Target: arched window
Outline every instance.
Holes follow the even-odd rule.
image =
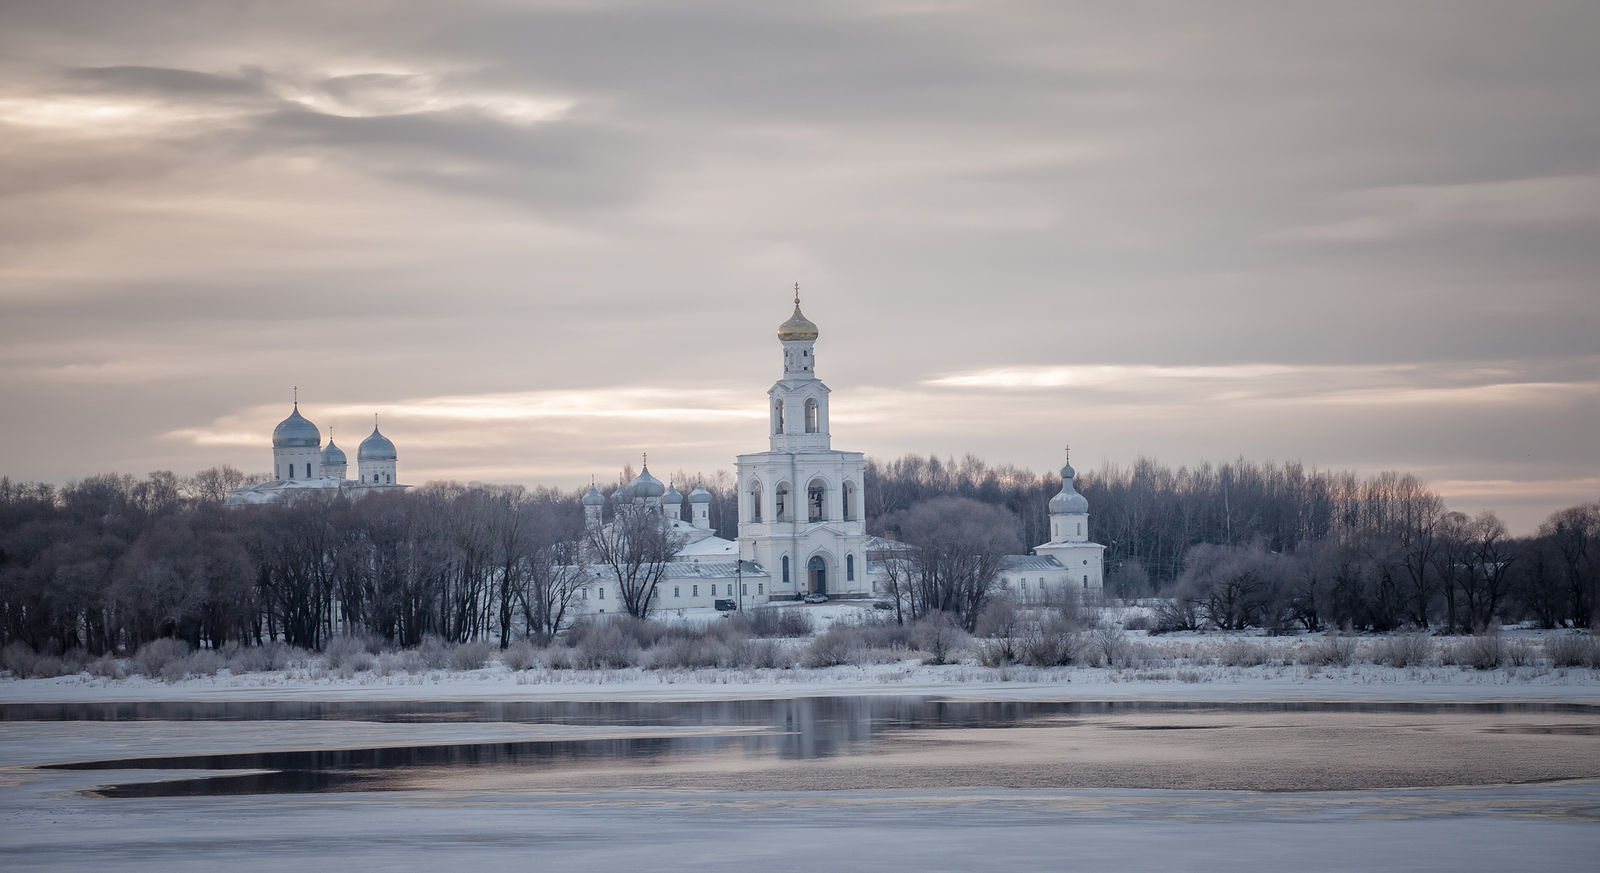
[[[780,521],[784,521],[788,520],[788,505],[789,488],[788,483],[780,483],[777,487],[775,493],[776,507],[775,520]]]
[[[808,522],[819,522],[825,520],[825,509],[826,485],[820,480],[814,480],[808,485],[807,496]]]
[[[1083,533],[1082,526],[1081,522],[1077,524],[1077,535],[1082,535]]]
[[[762,520],[762,487],[759,481],[753,481],[750,488],[751,504],[752,508],[750,517],[752,521],[758,522]]]
[[[373,473],[373,482],[377,484],[380,480],[380,477],[378,473]]]
[[[292,463],[288,465],[288,479],[295,479],[295,467]]]
[[[843,519],[847,521],[852,521],[856,520],[855,509],[855,487],[853,482],[846,481],[843,487],[842,500],[843,498]]]
[[[806,401],[804,409],[805,415],[805,433],[819,433],[819,423],[818,419],[819,411],[819,406],[816,398],[811,398]]]
[[[392,474],[386,473],[385,476],[385,484],[392,484]]]
[[[855,575],[854,558],[853,554],[848,554],[846,561],[846,581],[855,581]]]
[[[312,478],[311,465],[309,462],[305,466],[305,478]]]
[[[781,399],[774,402],[774,434],[781,434],[785,432],[785,424],[784,407]]]
[[[782,557],[781,562],[782,582],[786,584],[790,582],[790,562],[789,557],[786,555]]]

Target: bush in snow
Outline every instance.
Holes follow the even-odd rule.
[[[1353,662],[1358,646],[1358,641],[1354,637],[1334,631],[1329,631],[1313,644],[1301,655],[1300,663],[1310,665],[1347,667]]]
[[[604,622],[596,625],[583,634],[578,644],[572,648],[571,665],[579,669],[612,669],[633,666],[639,662],[641,649],[634,637],[619,627],[620,622]]]
[[[863,651],[860,635],[857,629],[842,625],[831,628],[815,639],[801,657],[801,662],[804,667],[819,668],[854,663],[859,659],[859,653]]]
[[[374,645],[362,636],[339,636],[329,639],[323,650],[329,669],[341,671],[364,671],[373,669],[376,664],[373,651]]]
[[[1374,642],[1370,652],[1370,657],[1373,663],[1399,668],[1421,666],[1427,663],[1433,656],[1435,646],[1431,637],[1421,633],[1409,633],[1382,637]]]
[[[1575,634],[1552,637],[1544,641],[1544,652],[1555,667],[1582,667],[1595,668],[1600,667],[1600,639],[1590,634]]]
[[[457,670],[474,670],[483,668],[488,662],[492,650],[490,642],[484,640],[472,640],[451,647],[448,662],[451,668]]]
[[[1499,635],[1494,633],[1487,633],[1463,638],[1449,648],[1447,662],[1470,667],[1480,670],[1487,670],[1499,667],[1505,658],[1505,648]]]
[[[151,678],[163,678],[163,672],[168,670],[176,662],[186,661],[189,654],[188,644],[175,639],[163,638],[145,644],[139,648],[131,658],[132,666],[136,672]],[[184,669],[186,665],[180,664],[178,669]],[[183,678],[181,672],[177,678]]]
[[[1217,661],[1222,666],[1251,667],[1266,664],[1270,659],[1270,654],[1265,644],[1238,638],[1225,641],[1218,650]]]
[[[540,651],[530,640],[521,640],[511,644],[500,653],[500,660],[511,670],[520,671],[532,669],[540,665]]]
[[[951,663],[955,658],[955,653],[970,643],[970,637],[957,625],[953,615],[943,612],[937,612],[925,617],[916,624],[913,635],[918,647],[927,654],[923,663],[937,665]]]
[[[800,637],[810,635],[815,627],[810,613],[801,609],[781,607],[767,607],[746,610],[735,615],[728,623],[746,635],[762,638],[781,637]]]
[[[221,651],[227,660],[229,669],[236,674],[252,672],[281,670],[306,665],[311,655],[306,650],[277,641],[269,641],[257,646],[245,646],[230,644]]]

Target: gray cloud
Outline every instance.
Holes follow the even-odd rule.
[[[638,387],[760,392],[775,375],[771,331],[797,278],[824,333],[820,367],[837,392],[840,444],[881,453],[975,451],[997,461],[1048,467],[1065,431],[1090,461],[1153,453],[1178,463],[1248,454],[1328,466],[1415,467],[1474,501],[1496,496],[1529,518],[1580,493],[1539,483],[1588,480],[1600,460],[1580,437],[1600,422],[1593,398],[1596,252],[1600,65],[1591,49],[1600,9],[1588,3],[1435,2],[1385,8],[1321,4],[824,4],[807,8],[725,2],[531,4],[60,2],[9,4],[0,49],[0,400],[18,422],[0,432],[0,474],[57,480],[106,469],[260,463],[260,451],[162,436],[217,427],[271,428],[273,404],[296,382],[327,409],[546,391],[596,391],[626,408]],[[685,468],[715,466],[761,442],[760,428],[631,422],[455,426],[395,413],[421,476],[492,470],[568,483],[645,445],[682,447]],[[925,385],[951,373],[1094,365],[1147,374],[1113,386],[996,392]],[[1558,403],[1407,392],[1492,389],[1494,367],[1575,388]],[[1159,368],[1224,368],[1201,404],[1171,391]],[[1229,379],[1261,365],[1334,378],[1230,386]],[[1339,390],[1344,400],[1311,408],[1302,395]],[[897,414],[850,418],[852,402]]]

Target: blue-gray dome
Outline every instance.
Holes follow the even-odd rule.
[[[590,489],[582,496],[581,501],[584,506],[602,506],[605,502],[605,498],[592,483]]]
[[[698,482],[696,488],[689,494],[688,499],[691,504],[702,504],[711,502],[713,496]]]
[[[683,498],[682,494],[676,490],[674,486],[669,485],[662,497],[662,502],[669,504],[681,503]]]
[[[344,452],[330,439],[330,441],[321,453],[321,463],[323,467],[347,466],[347,458]]]
[[[650,473],[646,464],[639,475],[626,487],[634,499],[641,499],[658,498],[662,496],[666,489],[663,483]]]
[[[371,435],[361,442],[358,449],[358,461],[393,461],[398,459],[394,444],[375,427]]]
[[[296,402],[292,414],[277,425],[273,433],[273,448],[316,448],[321,444],[319,431],[315,425],[300,415]]]
[[[1063,485],[1061,491],[1049,501],[1048,509],[1051,514],[1071,514],[1088,512],[1088,504],[1086,498],[1077,492],[1074,487],[1075,471],[1069,463],[1062,468]]]

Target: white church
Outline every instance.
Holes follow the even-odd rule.
[[[356,477],[348,478],[348,457],[333,441],[331,433],[327,445],[323,447],[319,428],[300,414],[297,397],[290,415],[275,427],[272,439],[272,478],[268,481],[230,491],[224,505],[239,506],[279,503],[309,495],[345,495],[353,497],[377,492],[403,490],[411,486],[399,483],[396,470],[397,452],[393,442],[380,432],[375,421],[373,432],[358,445]]]
[[[738,542],[717,537],[710,528],[708,512],[711,495],[698,485],[686,496],[651,475],[646,462],[640,475],[611,495],[610,501],[621,504],[641,503],[662,515],[664,525],[684,544],[665,572],[656,599],[657,609],[709,608],[721,599],[744,606],[817,594],[835,598],[869,598],[881,592],[888,576],[880,558],[904,546],[867,535],[863,518],[865,454],[833,449],[829,424],[829,388],[817,377],[815,347],[820,329],[801,312],[798,291],[792,316],[777,329],[783,353],[783,374],[768,391],[769,445],[766,451],[737,456]],[[1028,555],[1008,556],[1000,577],[1001,586],[1023,600],[1041,599],[1068,590],[1100,590],[1103,586],[1104,545],[1089,541],[1087,500],[1074,489],[1075,470],[1068,464],[1062,468],[1063,490],[1050,500],[1051,538]],[[600,568],[591,568],[596,577],[584,588],[576,605],[580,612],[620,611],[615,578],[605,578]],[[602,526],[608,498],[592,485],[583,498],[587,525]],[[690,518],[681,517],[686,501]]]

